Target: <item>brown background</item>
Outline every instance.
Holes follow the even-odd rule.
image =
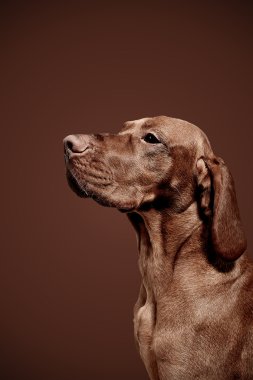
[[[199,125],[208,135],[216,152],[226,160],[235,178],[240,208],[251,252],[253,243],[251,232],[252,208],[252,71],[253,63],[252,42],[253,20],[252,7],[248,1],[200,2],[195,1],[147,2],[78,2],[1,2],[1,117],[1,121],[2,232],[0,277],[1,285],[1,306],[0,321],[1,335],[0,378],[15,380],[148,379],[135,348],[132,324],[132,308],[137,296],[140,281],[137,265],[137,251],[134,233],[125,216],[112,209],[105,209],[91,201],[78,199],[66,185],[62,143],[62,138],[67,134],[81,132],[117,132],[125,120],[161,114],[182,118]]]

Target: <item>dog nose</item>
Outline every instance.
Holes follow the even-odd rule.
[[[66,152],[79,153],[83,153],[89,147],[88,140],[85,135],[70,135],[63,139],[64,147]]]

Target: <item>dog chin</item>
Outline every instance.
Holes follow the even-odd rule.
[[[111,198],[109,197],[108,197],[104,194],[100,194],[100,192],[93,189],[90,192],[88,188],[84,189],[78,182],[76,179],[69,170],[67,170],[66,175],[68,183],[70,187],[79,197],[84,198],[90,198],[97,202],[99,204],[105,207],[112,207],[117,209],[121,212],[125,213],[134,211],[136,209],[136,205],[135,205],[131,202],[127,203],[123,203],[113,200],[107,198]],[[87,187],[89,187],[88,184]]]
[[[95,192],[93,191],[90,195],[88,191],[88,196],[98,203],[99,204],[105,207],[109,207],[118,209],[120,212],[124,212],[125,213],[130,212],[136,209],[136,205],[135,205],[132,203],[125,204],[111,199],[104,194],[100,194],[99,192]]]
[[[95,201],[100,205],[106,207],[108,207],[120,209],[122,207],[118,203],[112,200],[108,197],[103,194],[99,193],[101,192],[95,191],[94,190],[90,193],[90,195],[88,191],[88,196]]]
[[[88,197],[88,193],[80,186],[78,182],[72,174],[67,170],[66,175],[68,183],[70,187],[79,197],[86,198]]]

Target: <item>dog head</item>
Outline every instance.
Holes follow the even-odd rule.
[[[73,190],[79,195],[85,197],[91,197],[102,205],[114,207],[127,212],[156,208],[157,210],[178,213],[183,211],[194,201],[198,202],[200,215],[210,227],[210,231],[216,252],[226,259],[233,260],[238,257],[245,249],[245,240],[240,220],[233,181],[228,169],[222,160],[214,155],[207,137],[199,128],[188,122],[163,116],[126,122],[119,134],[75,135],[67,136],[64,140],[64,147],[68,181]]]

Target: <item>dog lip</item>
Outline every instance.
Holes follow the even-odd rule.
[[[118,208],[119,211],[123,213],[129,213],[133,212],[136,208],[135,206],[130,206],[132,207],[128,206],[130,207],[122,207]]]
[[[87,151],[90,151],[90,147],[86,147],[86,148],[79,152],[77,151],[71,150],[67,147],[64,147],[64,156],[66,161],[67,159],[67,162],[71,161],[73,159],[78,158],[78,159],[82,157],[87,154]]]
[[[65,164],[67,165],[69,161],[69,157],[66,151],[65,150],[64,156]]]

